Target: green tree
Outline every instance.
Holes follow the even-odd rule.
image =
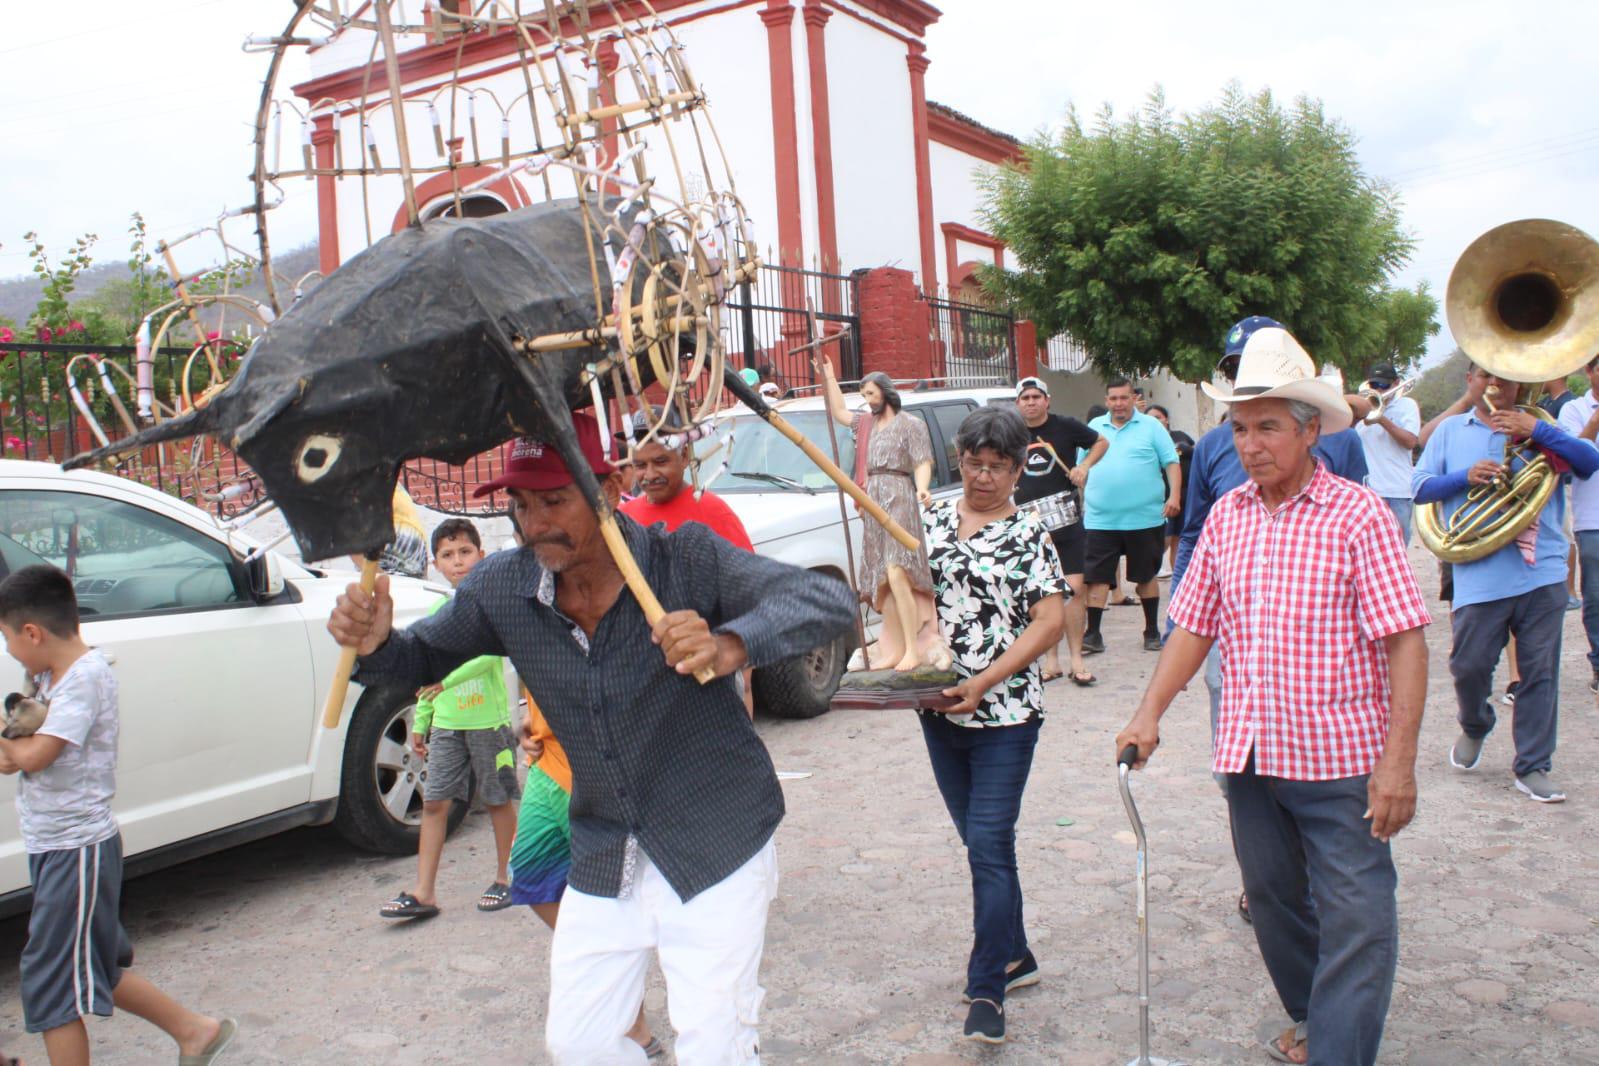
[[[1419,357],[1437,327],[1437,303],[1424,284],[1413,290],[1391,288],[1390,280],[1411,254],[1414,241],[1401,229],[1394,191],[1362,173],[1350,131],[1325,116],[1319,102],[1302,98],[1286,111],[1265,91],[1248,96],[1234,82],[1215,106],[1174,118],[1158,88],[1141,112],[1120,120],[1106,107],[1086,129],[1072,110],[1060,134],[1038,136],[1020,163],[985,177],[985,222],[1021,261],[1018,272],[989,267],[980,276],[990,294],[1036,322],[1047,336],[1066,331],[1082,344],[1101,373],[1144,374],[1162,367],[1191,382],[1211,376],[1227,326],[1248,314],[1264,314],[1286,323],[1315,359],[1360,375],[1375,357],[1406,364]]]

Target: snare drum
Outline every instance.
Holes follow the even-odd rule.
[[[1024,509],[1032,510],[1038,516],[1041,523],[1047,531],[1053,532],[1075,524],[1080,520],[1080,507],[1075,491],[1068,490],[1019,505]]]

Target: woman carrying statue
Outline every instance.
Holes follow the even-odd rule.
[[[933,466],[931,443],[925,422],[915,416],[901,417],[901,399],[889,376],[878,371],[864,376],[859,392],[869,411],[852,412],[839,386],[830,361],[823,356],[814,362],[824,382],[829,416],[853,431],[856,447],[855,479],[901,528],[917,532],[920,543],[915,552],[905,548],[874,521],[863,521],[863,553],[859,575],[859,593],[883,618],[878,640],[868,655],[867,668],[911,671],[924,664],[946,670],[952,660],[934,611],[931,576],[918,505],[931,502],[930,488]]]

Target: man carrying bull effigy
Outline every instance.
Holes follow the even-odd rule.
[[[547,1043],[555,1063],[588,1065],[645,1063],[645,1051],[626,1036],[641,1007],[650,951],[658,952],[677,1038],[676,1059],[687,1066],[742,1066],[760,1061],[755,1024],[762,992],[757,980],[768,904],[776,892],[777,866],[772,837],[785,808],[771,760],[745,712],[731,677],[741,668],[790,658],[836,637],[852,625],[850,592],[841,582],[745,552],[692,522],[671,535],[617,516],[629,549],[668,613],[652,629],[602,538],[598,519],[553,448],[521,439],[495,487],[508,491],[526,548],[494,554],[473,571],[444,609],[404,630],[391,630],[392,606],[382,577],[370,596],[351,584],[329,622],[330,633],[359,652],[359,682],[414,688],[436,681],[466,659],[485,654],[508,656],[562,743],[571,762],[571,868],[552,947]],[[620,479],[604,456],[593,417],[574,414],[579,447],[613,509],[620,497]],[[717,679],[701,687],[693,675],[708,666]]]

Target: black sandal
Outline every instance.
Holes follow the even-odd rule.
[[[1247,893],[1241,893],[1238,900],[1238,912],[1242,920],[1247,924],[1252,924],[1252,918],[1248,902]]]
[[[511,905],[511,894],[509,886],[501,882],[493,882],[481,895],[477,905],[478,911],[489,912],[505,909]]]
[[[436,905],[423,903],[408,892],[403,892],[380,908],[380,915],[385,918],[396,919],[429,918],[440,914],[440,909]]]

